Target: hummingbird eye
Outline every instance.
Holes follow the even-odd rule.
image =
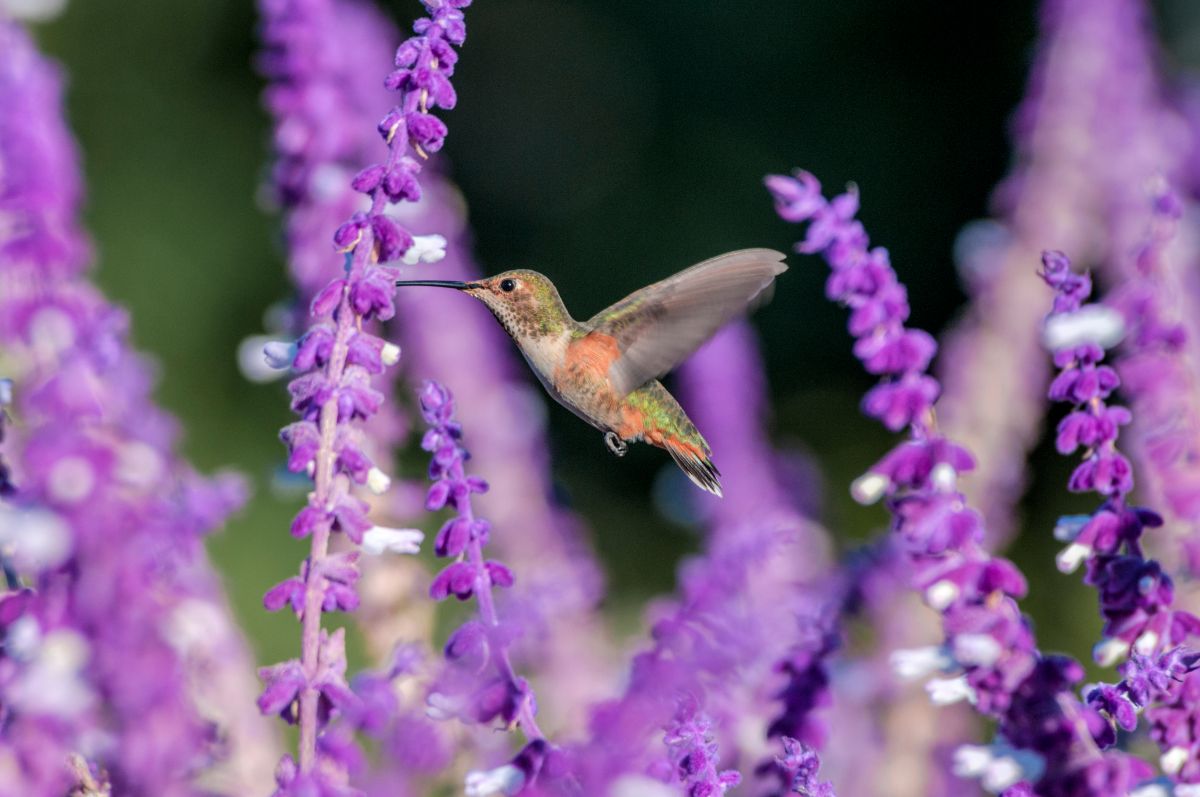
[[[516,289],[516,280],[509,278],[501,281],[499,286],[502,291],[508,293]]]

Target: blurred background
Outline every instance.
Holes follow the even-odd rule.
[[[988,211],[989,194],[1010,164],[1009,117],[1023,93],[1036,33],[1035,4],[782,0],[755,3],[684,0],[492,0],[471,7],[469,39],[455,78],[461,104],[448,115],[447,155],[469,205],[477,258],[487,272],[530,266],[551,275],[576,317],[586,317],[632,290],[716,253],[753,245],[789,250],[799,230],[776,219],[761,176],[801,166],[816,173],[831,191],[852,180],[861,188],[864,221],[875,243],[887,246],[910,291],[914,324],[938,333],[956,316],[964,299],[951,254],[959,228]],[[268,151],[268,121],[260,105],[261,80],[254,70],[256,11],[249,0],[125,0],[119,3],[77,3],[37,32],[45,50],[66,65],[70,121],[82,146],[90,197],[86,222],[98,247],[98,284],[134,316],[134,339],[160,366],[159,399],[182,421],[185,452],[199,468],[236,467],[254,480],[256,498],[210,545],[261,662],[290,656],[297,643],[293,620],[261,610],[262,591],[294,571],[307,546],[285,532],[301,496],[272,494],[270,480],[284,453],[275,433],[290,418],[282,384],[249,384],[236,368],[235,351],[242,338],[262,330],[264,308],[289,294],[275,219],[258,202]],[[846,486],[890,447],[890,435],[857,413],[858,400],[871,383],[851,355],[843,311],[824,300],[822,262],[796,255],[771,304],[756,314],[775,405],[770,427],[779,445],[808,455],[821,475],[819,515],[846,550],[882,528],[885,511],[852,503]],[[674,585],[674,562],[697,544],[688,525],[660,514],[652,486],[670,460],[643,446],[619,462],[605,451],[598,434],[554,404],[549,411],[555,474],[563,500],[583,516],[609,569],[612,604],[631,606]],[[1025,524],[1010,553],[1032,579],[1029,609],[1038,623],[1068,631],[1055,638],[1084,660],[1099,628],[1094,594],[1054,569],[1053,518],[1092,505],[1064,493],[1069,464],[1043,445],[1033,456],[1034,482],[1021,509]],[[1174,0],[1156,7],[1170,70],[1200,66],[1200,5]],[[415,0],[385,4],[403,26],[419,11]]]

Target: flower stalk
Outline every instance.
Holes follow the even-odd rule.
[[[301,626],[301,658],[263,669],[267,685],[258,703],[265,714],[276,712],[299,725],[298,760],[280,766],[279,791],[285,794],[346,779],[342,761],[331,761],[332,776],[319,766],[319,736],[334,711],[352,711],[356,699],[344,681],[345,653],[342,635],[322,631],[322,611],[356,608],[357,554],[330,555],[330,536],[337,531],[367,551],[414,552],[420,532],[380,528],[367,520],[367,504],[351,492],[352,483],[383,491],[390,481],[366,454],[361,424],[379,411],[385,398],[369,381],[397,360],[388,343],[367,330],[373,320],[385,321],[395,314],[393,299],[398,270],[385,264],[402,259],[415,249],[425,258],[428,241],[419,241],[385,210],[390,204],[419,199],[420,159],[441,148],[447,128],[432,112],[455,105],[455,94],[449,80],[466,33],[462,10],[470,0],[427,1],[428,16],[416,21],[413,35],[396,49],[396,68],[385,84],[399,94],[399,102],[377,127],[389,150],[385,161],[368,166],[351,179],[352,189],[370,198],[369,210],[355,212],[334,232],[334,244],[344,255],[344,272],[315,293],[310,309],[315,321],[297,344],[291,368],[302,375],[291,381],[292,408],[301,418],[281,432],[289,449],[288,468],[312,476],[314,489],[291,526],[294,537],[311,537],[310,552],[298,576],[272,588],[264,601],[269,608],[298,607]],[[299,1],[291,4],[267,3],[266,11],[303,18],[308,5]],[[287,20],[276,27],[287,32]]]

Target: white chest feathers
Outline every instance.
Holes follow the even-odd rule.
[[[564,330],[560,335],[549,335],[527,338],[520,347],[523,355],[545,385],[557,367],[565,361],[568,346],[572,339],[569,330]]]

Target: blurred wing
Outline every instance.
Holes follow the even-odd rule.
[[[725,324],[768,298],[775,276],[785,271],[784,254],[769,249],[748,249],[728,253],[700,263],[664,280],[637,291],[589,320],[586,325],[590,333],[612,336],[620,354],[609,368],[608,375],[613,388],[622,396],[673,369]]]

